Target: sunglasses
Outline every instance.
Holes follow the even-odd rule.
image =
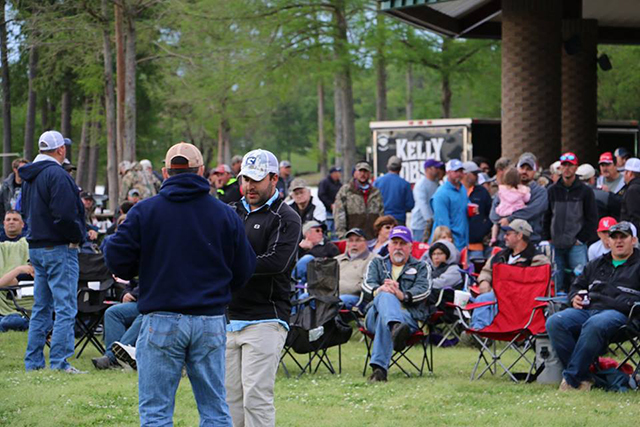
[[[571,154],[567,155],[562,155],[560,158],[560,160],[561,162],[566,161],[574,161],[576,160],[576,156]]]

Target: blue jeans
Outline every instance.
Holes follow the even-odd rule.
[[[111,349],[112,344],[117,341],[127,345],[135,346],[142,322],[142,317],[137,308],[137,302],[129,302],[112,306],[105,312],[104,321],[104,338],[106,350],[105,355],[115,362],[115,357]]]
[[[407,310],[403,308],[396,296],[386,292],[379,292],[373,300],[373,306],[368,310],[365,321],[366,329],[375,335],[373,341],[370,365],[376,365],[387,370],[390,362],[393,351],[393,345],[389,323],[394,322],[402,322],[409,326],[412,333],[418,329],[418,325]]]
[[[66,244],[49,248],[38,248],[29,250],[30,261],[35,270],[34,289],[34,302],[29,327],[28,340],[25,358],[25,366],[27,371],[45,368],[44,349],[46,336],[50,329],[52,316],[55,311],[55,320],[51,339],[50,368],[64,370],[71,366],[66,360],[74,355],[74,327],[77,310],[77,293],[79,272],[78,257],[78,249],[71,249]]]
[[[556,269],[555,275],[554,276],[556,292],[568,293],[571,283],[565,283],[566,274],[565,269],[572,270],[579,266],[584,267],[588,261],[587,255],[588,249],[586,244],[579,244],[568,248],[560,248],[554,247],[554,258]]]
[[[13,331],[26,331],[29,326],[29,320],[25,318],[19,314],[15,313],[4,316],[0,316],[0,333],[12,330]]]
[[[300,258],[296,264],[292,273],[292,276],[295,280],[306,284],[307,280],[307,267],[308,263],[314,259],[314,256],[307,254]]]
[[[589,380],[591,376],[589,370],[590,365],[606,350],[609,340],[627,321],[627,316],[616,310],[593,310],[569,308],[553,315],[546,321],[546,328],[552,345],[564,368],[563,375],[568,384],[574,387],[578,387],[582,381]]]
[[[165,312],[154,312],[142,316],[142,326],[136,345],[136,353],[139,381],[139,409],[141,426],[173,426],[172,421],[175,403],[175,394],[181,378],[182,367],[186,366],[200,417],[200,426],[232,426],[231,419],[226,401],[225,378],[226,322],[225,316],[196,316]]]
[[[498,312],[497,304],[480,307],[473,310],[470,325],[470,327],[477,330],[482,329],[492,323],[493,320]],[[473,300],[474,303],[487,302],[496,300],[494,292],[490,291],[479,295]]]
[[[359,296],[355,295],[344,294],[339,297],[343,303],[343,308],[347,310],[351,310],[354,306],[356,306],[360,298]]]

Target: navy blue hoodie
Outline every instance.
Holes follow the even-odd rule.
[[[37,157],[35,162],[19,168],[19,174],[24,182],[22,188],[22,214],[26,224],[27,233],[26,237],[30,248],[38,248],[84,242],[86,233],[84,207],[80,198],[78,187],[72,178],[58,162],[47,160],[38,161]]]
[[[137,203],[127,214],[126,219],[107,243],[105,249],[105,260],[110,271],[120,278],[131,279],[139,274],[139,289],[138,308],[141,313],[164,311],[195,315],[222,315],[231,299],[231,292],[240,289],[249,279],[255,270],[256,256],[246,237],[243,222],[232,209],[209,194],[210,187],[207,180],[195,174],[183,173],[165,180],[158,195]]]

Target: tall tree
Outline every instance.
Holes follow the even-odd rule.
[[[10,77],[8,55],[7,30],[7,23],[5,11],[6,5],[5,0],[0,0],[0,59],[2,70],[3,111],[3,151],[6,154],[11,152],[11,102]],[[3,176],[6,177],[11,171],[11,158],[6,155],[3,158]]]
[[[103,49],[103,55],[104,95],[105,113],[107,144],[107,178],[109,197],[109,206],[112,212],[115,212],[117,208],[118,194],[119,189],[118,161],[116,110],[113,71],[113,64],[111,42],[109,27],[109,0],[101,0],[101,18]]]
[[[28,94],[27,111],[25,127],[24,152],[23,156],[31,161],[33,159],[36,115],[37,103],[37,95],[35,87],[35,80],[37,75],[38,53],[38,49],[36,45],[31,45],[29,49],[29,57]]]

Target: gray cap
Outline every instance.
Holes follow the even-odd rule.
[[[466,161],[468,162],[463,162],[463,166],[464,170],[465,173],[469,173],[480,172],[481,170],[477,164],[475,162],[471,161]]]
[[[305,222],[302,228],[302,231],[303,237],[310,229],[315,228],[321,228],[322,226],[318,221],[313,220]]]
[[[287,160],[283,160],[279,163],[279,167],[282,168],[287,168],[292,166],[290,162]]]
[[[528,165],[533,171],[537,170],[537,160],[536,156],[531,153],[525,153],[520,156],[517,165],[518,169],[524,165]]]
[[[402,166],[402,161],[399,157],[394,155],[389,158],[387,164],[387,168],[391,168],[393,167],[397,168]]]
[[[308,185],[306,181],[302,178],[295,178],[291,183],[289,187],[289,192],[292,192],[298,189],[304,188],[308,188]]]

